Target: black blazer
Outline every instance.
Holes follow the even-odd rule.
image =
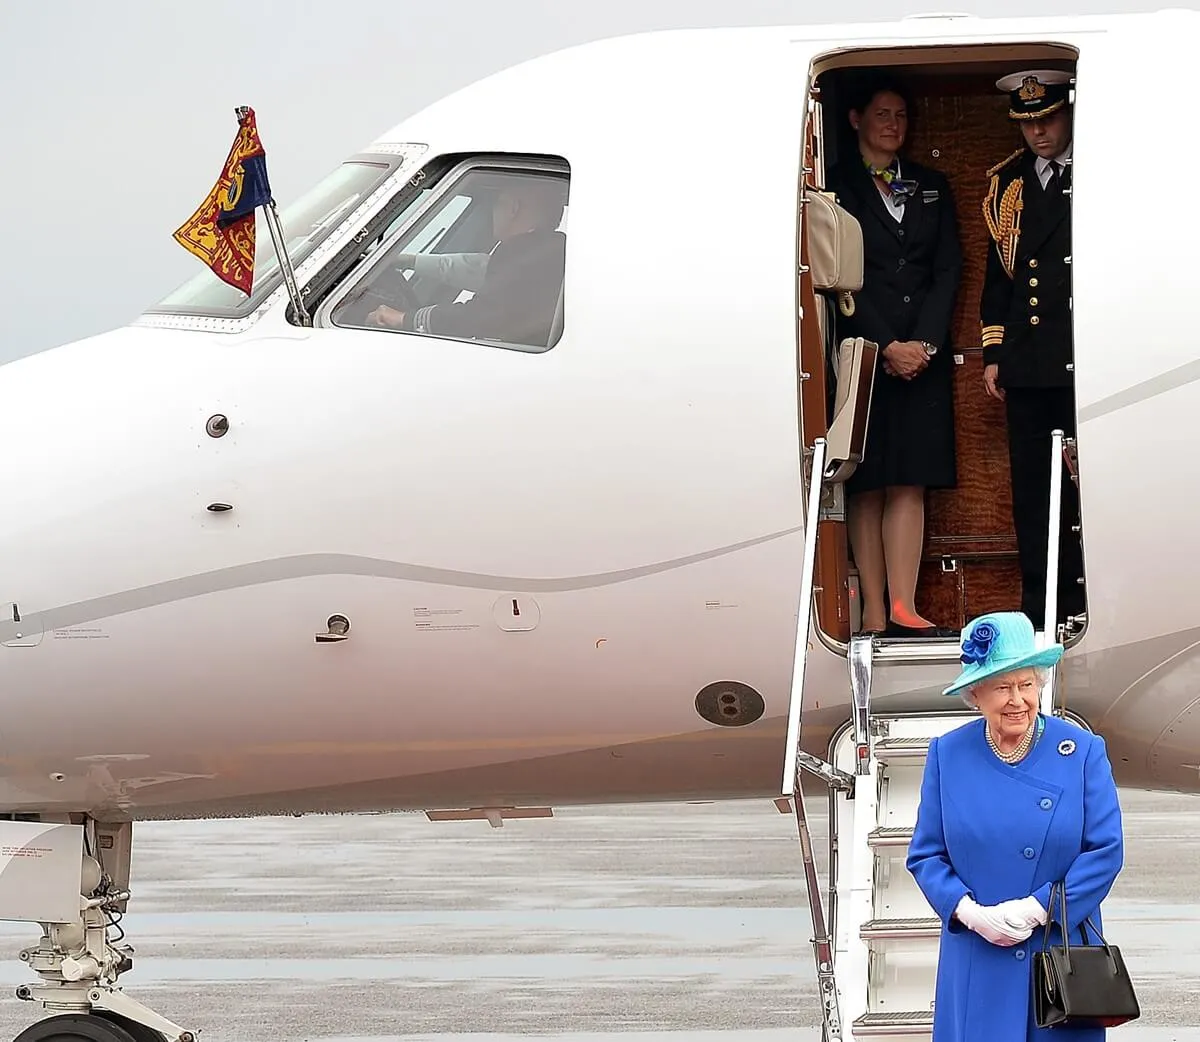
[[[428,306],[417,311],[412,318],[412,328],[425,332],[463,338],[480,338],[531,346],[545,346],[550,333],[564,277],[566,236],[559,231],[533,231],[501,241],[491,253],[482,287],[466,302]]]
[[[835,191],[840,205],[858,219],[862,229],[864,248],[864,285],[854,296],[855,307],[853,316],[839,315],[839,337],[861,336],[878,344],[881,351],[893,341],[924,340],[938,347],[937,366],[950,365],[950,328],[962,270],[962,256],[953,197],[947,179],[940,173],[910,160],[900,159],[903,178],[918,180],[917,190],[907,201],[902,221],[898,222],[890,215],[873,179],[855,152],[849,160],[832,169],[827,184]]]
[[[1006,269],[996,242],[990,239],[980,311],[985,364],[999,365],[998,382],[1004,387],[1069,387],[1074,373],[1066,367],[1072,363],[1071,274],[1068,258],[1071,251],[1071,223],[1070,196],[1044,190],[1036,173],[1036,156],[1028,150],[993,174],[994,182],[989,194],[1000,200],[1015,180],[1021,180],[1019,235],[1011,272]],[[1064,185],[1069,187],[1071,166],[1066,167]]]

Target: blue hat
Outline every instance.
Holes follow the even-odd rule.
[[[1054,666],[1062,657],[1064,648],[1058,643],[1042,648],[1037,646],[1034,628],[1028,617],[1023,612],[995,612],[973,619],[962,631],[961,642],[963,670],[953,684],[942,692],[946,695],[954,694],[987,678],[1025,668]]]

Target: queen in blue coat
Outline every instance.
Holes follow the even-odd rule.
[[[1100,907],[1123,866],[1122,817],[1104,739],[1064,720],[1039,713],[1040,693],[1050,669],[1064,653],[1060,645],[1038,649],[1030,620],[1020,612],[985,614],[962,630],[962,673],[944,693],[961,695],[982,717],[931,741],[906,865],[941,922],[932,1042],[1021,1042],[1058,1039],[1073,1042],[1103,1042],[1104,1028],[1037,1028],[1032,1010],[1032,954],[1041,948],[1051,885],[1065,880],[1068,923],[1078,944],[1080,924],[1087,920],[1103,931]],[[1051,927],[1050,944],[1063,943],[1057,922]]]

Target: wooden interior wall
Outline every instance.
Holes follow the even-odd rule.
[[[906,151],[913,159],[939,170],[948,178],[956,203],[964,263],[950,346],[964,361],[955,367],[955,412],[959,485],[956,489],[928,493],[925,554],[917,596],[918,610],[941,625],[962,626],[970,617],[988,611],[1020,608],[1020,578],[1016,563],[1004,407],[983,391],[978,307],[990,241],[981,211],[987,187],[986,171],[1022,144],[1019,130],[1006,118],[1007,97],[995,90],[993,76],[945,80],[908,78],[915,110]],[[946,557],[954,559],[954,571],[942,566]]]

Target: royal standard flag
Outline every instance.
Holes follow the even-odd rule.
[[[253,284],[255,253],[255,209],[271,201],[271,192],[267,173],[265,151],[259,138],[253,109],[239,109],[239,130],[218,180],[204,201],[184,225],[174,232],[174,238],[186,249],[199,258],[222,280],[249,295]]]

